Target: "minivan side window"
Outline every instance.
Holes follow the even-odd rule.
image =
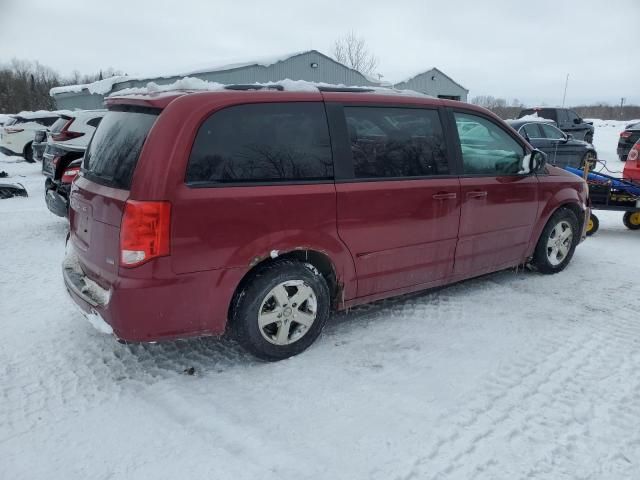
[[[463,168],[463,174],[495,176],[512,175],[524,172],[523,161],[525,154],[524,148],[510,135],[503,129],[496,124],[483,117],[468,113],[454,112],[462,152]]]
[[[445,175],[449,174],[449,168],[444,135],[438,111],[433,109],[382,107],[344,107],[354,168],[355,178],[394,178]]]
[[[266,103],[235,105],[214,113],[201,125],[196,136],[190,156],[185,181],[190,184],[212,184],[301,181],[321,181],[333,179],[333,167],[329,132],[323,103],[318,102],[295,102],[291,103]]]

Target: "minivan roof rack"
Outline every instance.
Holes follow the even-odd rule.
[[[230,85],[225,85],[224,89],[229,90],[245,91],[254,90],[271,90],[284,91],[284,86],[275,84],[273,85],[247,84],[232,84]]]
[[[356,87],[322,86],[317,86],[318,90],[322,92],[340,92],[359,93],[372,92],[375,90],[370,88]]]

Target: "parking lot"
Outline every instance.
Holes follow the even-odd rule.
[[[525,271],[505,271],[435,291],[377,303],[332,317],[319,341],[305,354],[276,364],[259,363],[228,340],[204,339],[144,345],[123,345],[97,331],[79,314],[65,292],[60,271],[67,225],[45,209],[40,165],[22,163],[18,157],[0,156],[0,168],[27,188],[31,196],[0,201],[2,260],[0,314],[3,336],[0,363],[0,479],[53,478],[331,478],[335,479],[486,478],[569,478],[618,479],[640,477],[640,339],[639,234],[623,227],[620,213],[600,212],[601,230],[579,247],[570,266],[559,275],[545,276]],[[618,123],[596,122],[596,145],[602,158],[614,158]],[[610,161],[609,168],[620,170],[620,162]]]

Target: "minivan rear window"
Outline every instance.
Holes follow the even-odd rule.
[[[98,183],[121,189],[129,189],[134,171],[145,140],[158,115],[157,111],[149,109],[142,110],[110,111],[105,115],[97,128],[85,155],[83,170],[86,177]]]

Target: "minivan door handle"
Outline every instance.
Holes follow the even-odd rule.
[[[456,199],[457,196],[456,193],[450,192],[438,192],[432,196],[433,199],[440,200]]]
[[[488,193],[487,191],[470,191],[466,194],[468,198],[483,198],[487,197]]]

